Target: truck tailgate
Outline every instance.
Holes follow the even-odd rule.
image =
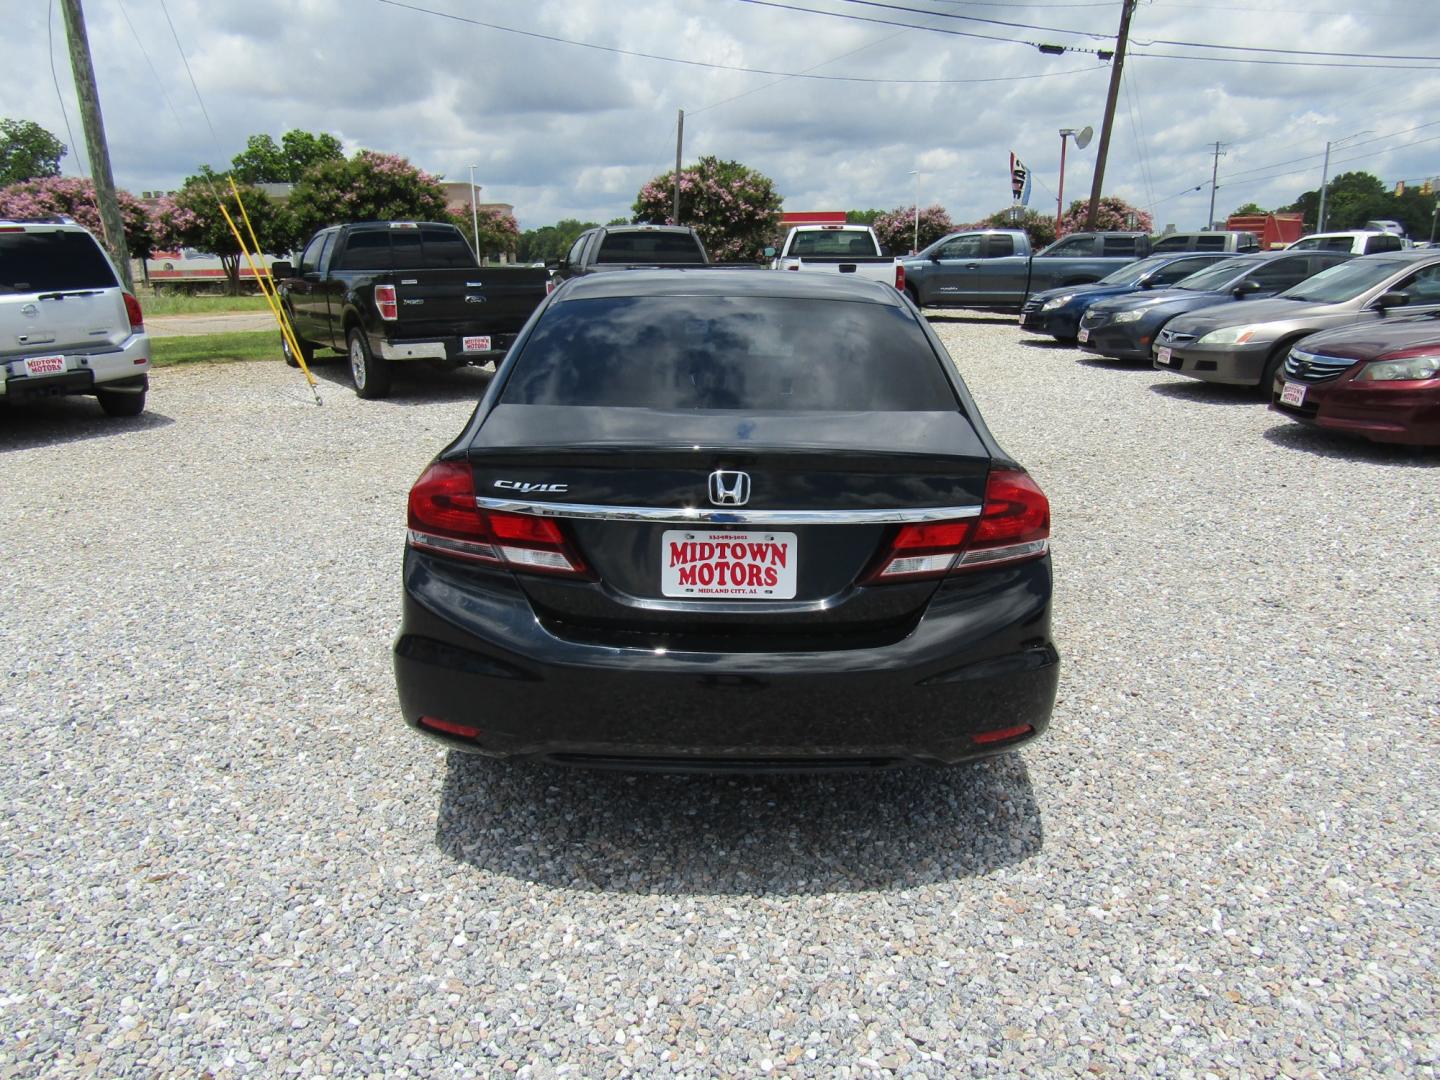
[[[390,278],[396,289],[398,323],[396,337],[409,338],[457,335],[467,333],[512,334],[518,331],[547,293],[548,272],[544,269],[524,267],[482,267],[478,268],[398,271]]]

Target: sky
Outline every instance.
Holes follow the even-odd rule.
[[[709,155],[740,161],[773,179],[788,211],[881,208],[940,203],[959,224],[1010,205],[1009,154],[1014,151],[1033,171],[1032,208],[1053,212],[1060,181],[1060,128],[1095,129],[1088,148],[1067,147],[1065,202],[1089,196],[1111,71],[1095,51],[1114,48],[1121,0],[1039,0],[1027,4],[952,0],[381,0],[83,0],[116,185],[133,192],[174,188],[202,163],[225,167],[251,134],[327,130],[346,146],[398,153],[430,172],[482,185],[481,200],[512,203],[521,227],[626,216],[642,183],[674,166],[677,110],[685,110],[683,160]],[[1331,141],[1330,174],[1357,169],[1413,184],[1440,173],[1440,14],[1435,0],[1140,0],[1135,9],[1105,176],[1105,191],[1153,212],[1156,227],[1200,228],[1207,220],[1215,142],[1221,142],[1216,218],[1250,201],[1272,208],[1319,187],[1325,147]],[[39,122],[72,148],[61,171],[89,174],[58,0],[8,0],[0,60],[8,71],[0,116]],[[1039,44],[1067,46],[1059,56],[1040,53]]]

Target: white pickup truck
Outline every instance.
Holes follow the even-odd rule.
[[[771,269],[791,271],[815,271],[856,275],[889,284],[903,291],[905,283],[903,266],[898,259],[888,254],[870,227],[858,225],[823,224],[795,226],[791,229],[781,249],[772,259]]]

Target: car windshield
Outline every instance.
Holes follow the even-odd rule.
[[[1237,257],[1220,261],[1214,265],[1196,272],[1178,282],[1175,287],[1183,290],[1203,292],[1220,291],[1267,261],[1262,258]]]
[[[1365,258],[1345,262],[1331,267],[1280,293],[1277,297],[1310,302],[1335,303],[1351,300],[1396,273],[1415,264],[1403,260]]]
[[[1099,284],[1112,285],[1132,285],[1137,283],[1149,272],[1162,266],[1171,261],[1169,256],[1158,256],[1142,259],[1129,264],[1113,272],[1100,280]]]
[[[937,356],[913,315],[897,305],[821,299],[704,295],[700,296],[616,297],[571,300],[549,307],[522,348],[502,395],[504,404],[633,407],[677,410],[890,411],[932,411],[953,409],[957,402]]]

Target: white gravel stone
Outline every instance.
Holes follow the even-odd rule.
[[[320,368],[324,407],[314,408],[299,375],[277,362],[158,371],[144,416],[115,422],[82,398],[1,410],[0,722],[8,739],[0,771],[0,1076],[626,1076],[1429,1076],[1439,1063],[1437,768],[1440,457],[1348,441],[1292,426],[1246,395],[1079,355],[1018,334],[1011,318],[942,314],[936,321],[1002,444],[1031,469],[1054,503],[1055,626],[1065,665],[1052,733],[1021,753],[948,772],[797,778],[631,777],[499,765],[444,753],[399,722],[387,650],[397,622],[405,489],[460,427],[485,381],[479,372],[403,376],[392,401],[358,402],[335,365]]]

